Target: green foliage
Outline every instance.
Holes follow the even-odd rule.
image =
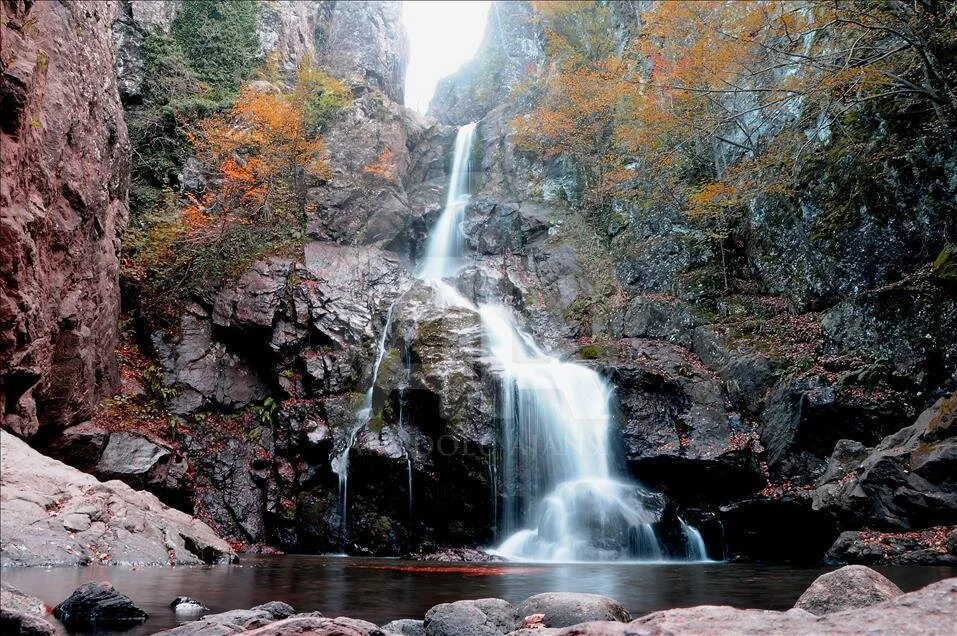
[[[351,93],[347,86],[317,69],[311,57],[307,56],[299,65],[294,99],[301,104],[306,132],[309,136],[314,136],[324,129],[333,117],[351,101]]]
[[[163,190],[175,184],[184,162],[192,154],[188,138],[192,122],[205,118],[229,105],[241,82],[251,71],[257,50],[258,5],[252,0],[193,0],[185,3],[174,21],[171,36],[152,31],[145,37],[142,94],[142,103],[129,106],[127,119],[132,155],[130,202],[133,225],[141,224],[143,216],[163,201]]]
[[[934,278],[951,282],[957,282],[957,245],[948,242],[941,251],[933,262],[932,270]]]
[[[259,16],[258,3],[253,0],[191,0],[183,4],[172,26],[172,33],[190,62],[198,80],[208,85],[214,94],[220,97],[227,97],[233,94],[252,69],[258,46],[257,32]]]
[[[271,397],[267,397],[261,405],[253,407],[253,412],[255,415],[257,420],[264,426],[271,426],[275,419],[275,415],[278,408],[277,402]]]
[[[604,352],[601,346],[594,344],[586,344],[588,345],[581,346],[578,351],[578,358],[585,360],[595,360],[601,358]]]

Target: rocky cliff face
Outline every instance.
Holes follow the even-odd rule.
[[[439,81],[429,107],[429,114],[445,124],[460,125],[479,120],[493,109],[506,101],[510,92],[524,81],[538,73],[545,62],[544,37],[540,24],[534,20],[534,11],[529,3],[522,0],[513,2],[493,2],[490,8],[484,38],[475,57],[453,75]]]
[[[118,277],[120,242],[126,222],[129,175],[129,149],[113,66],[111,27],[118,3],[108,2],[55,3],[18,1],[1,3],[4,50],[0,62],[2,106],[2,172],[0,236],[0,356],[4,361],[0,377],[0,407],[4,427],[26,437],[42,429],[54,431],[89,418],[96,403],[115,389],[118,379],[115,355],[119,309]]]
[[[760,196],[721,244],[678,210],[615,199],[595,209],[582,201],[582,175],[572,160],[561,156],[545,160],[515,149],[510,120],[529,111],[526,95],[509,93],[515,83],[547,68],[548,58],[535,24],[519,17],[529,7],[509,2],[507,13],[491,11],[486,41],[476,59],[440,85],[429,111],[441,121],[458,124],[479,120],[467,233],[477,260],[489,267],[505,267],[522,300],[515,302],[542,340],[599,362],[618,390],[622,449],[632,475],[667,492],[703,530],[710,547],[720,548],[716,520],[722,521],[730,556],[818,561],[840,532],[873,526],[900,532],[954,523],[946,507],[932,506],[937,512],[905,515],[881,498],[900,483],[893,470],[860,468],[870,479],[863,495],[857,481],[832,496],[808,495],[842,449],[907,445],[889,436],[915,421],[916,415],[956,387],[952,318],[957,298],[942,266],[929,267],[953,232],[954,150],[918,133],[897,128],[893,114],[869,114],[870,120],[798,166],[805,189],[792,197]],[[607,36],[623,43],[642,3],[615,3],[618,31]],[[902,499],[933,500],[944,486],[925,481]],[[781,551],[798,520],[806,530],[801,550]],[[865,167],[854,158],[862,146],[880,157],[891,147],[896,154]],[[521,65],[511,65],[502,51],[523,57]],[[774,535],[773,545],[759,538]]]
[[[334,0],[259,1],[259,21],[258,36],[261,58],[273,57],[282,71],[292,71],[307,53],[330,74],[351,84],[375,87],[397,102],[402,103],[407,59],[407,37],[401,22],[401,4],[393,1],[347,2]],[[136,101],[140,96],[143,68],[144,40],[150,32],[169,33],[183,0],[118,0],[113,32],[116,51],[116,67],[121,93],[125,101]]]

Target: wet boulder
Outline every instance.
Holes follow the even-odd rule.
[[[124,631],[146,622],[149,615],[134,604],[130,598],[116,591],[109,582],[98,583],[90,582],[79,587],[66,599],[54,608],[53,615],[72,631],[94,631],[107,630]]]
[[[849,609],[865,607],[891,599],[903,593],[893,582],[872,569],[858,565],[850,565],[818,577],[796,602],[795,607],[817,615],[822,615]]]

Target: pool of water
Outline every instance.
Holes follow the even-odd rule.
[[[301,611],[319,610],[328,616],[350,616],[381,624],[397,618],[420,618],[435,604],[469,598],[500,597],[514,603],[542,591],[596,592],[616,598],[635,616],[662,609],[705,604],[780,610],[789,608],[814,578],[832,568],[802,568],[766,565],[712,563],[490,564],[443,564],[381,559],[286,555],[277,557],[247,557],[237,566],[146,568],[101,567],[3,569],[0,574],[4,580],[54,606],[84,582],[108,580],[150,614],[150,620],[132,634],[149,634],[178,624],[168,604],[175,596],[185,595],[197,598],[215,611],[249,607],[271,600],[283,600]],[[957,567],[875,567],[907,592],[947,577],[957,576]]]

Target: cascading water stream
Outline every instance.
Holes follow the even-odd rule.
[[[353,425],[348,432],[341,444],[337,444],[337,452],[330,462],[332,470],[338,477],[339,486],[340,530],[340,536],[345,540],[347,528],[349,455],[359,431],[367,425],[371,419],[374,389],[377,381],[380,368],[386,349],[386,345],[393,317],[396,301],[391,304],[387,312],[385,323],[377,344],[376,357],[374,362],[370,384],[356,413]]]
[[[562,361],[545,353],[517,323],[510,310],[501,305],[486,304],[476,307],[444,281],[460,270],[464,253],[463,221],[469,198],[469,159],[476,123],[459,128],[446,206],[432,233],[419,277],[435,287],[437,302],[475,308],[481,316],[487,347],[501,375],[501,401],[504,508],[501,513],[501,529],[508,535],[495,552],[511,559],[554,560],[662,559],[667,555],[651,525],[659,519],[665,499],[632,483],[611,478],[612,459],[608,441],[612,419],[609,405],[612,389],[596,372],[584,366]],[[700,532],[680,520],[687,558],[706,559]]]

